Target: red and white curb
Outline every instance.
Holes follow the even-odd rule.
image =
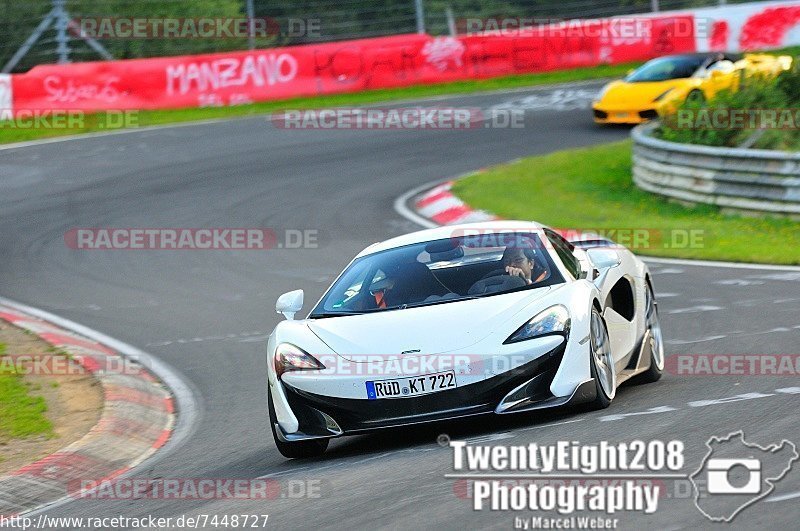
[[[0,478],[0,514],[7,517],[27,512],[52,504],[69,496],[79,497],[82,481],[95,482],[120,476],[152,455],[170,439],[176,420],[174,400],[170,392],[153,374],[131,357],[124,357],[118,352],[98,342],[11,307],[0,304],[0,318],[38,336],[51,345],[66,352],[96,378],[102,386],[104,398],[103,410],[99,421],[85,436],[55,453]]]
[[[483,169],[465,174],[443,182],[439,181],[423,185],[408,191],[394,200],[394,209],[400,216],[426,228],[433,228],[446,225],[504,219],[485,211],[474,209],[453,194],[451,190],[454,183],[459,180],[486,171]],[[668,258],[641,256],[646,262],[658,264],[754,270],[800,271],[800,266],[779,265]],[[563,235],[571,230],[555,229]]]
[[[451,190],[454,180],[450,180],[436,186],[414,199],[414,208],[417,214],[440,225],[444,225],[488,221],[500,219],[496,216],[481,210],[475,210],[453,194]]]

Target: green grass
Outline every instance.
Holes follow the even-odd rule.
[[[763,53],[768,53],[776,55],[789,55],[793,57],[797,57],[800,56],[800,45],[795,46],[790,46],[770,51],[765,52]],[[753,53],[759,53],[758,51]]]
[[[46,417],[47,406],[44,398],[29,396],[29,390],[32,386],[26,385],[22,377],[0,361],[0,443],[5,442],[11,439],[24,438],[38,435],[53,436],[53,424]],[[5,355],[6,345],[0,343],[0,356]]]
[[[192,108],[171,110],[139,111],[135,113],[136,123],[130,127],[141,127],[202,120],[258,115],[290,109],[305,109],[337,106],[360,105],[454,94],[463,94],[533,86],[622,76],[630,69],[642,64],[637,62],[614,65],[605,65],[567,70],[500,77],[481,80],[472,80],[388,89],[383,89],[354,93],[299,98],[225,107]],[[16,129],[0,124],[0,143],[27,141],[43,138],[110,130],[118,127],[111,127],[103,113],[87,116],[82,127]]]
[[[454,193],[475,208],[484,209],[507,219],[532,219],[557,228],[606,230],[617,229],[650,229],[650,244],[633,249],[639,254],[667,257],[781,264],[800,264],[800,223],[778,218],[756,218],[722,214],[717,207],[706,205],[686,207],[638,189],[631,179],[631,144],[628,140],[605,145],[562,151],[546,155],[527,158],[515,163],[501,165],[458,181],[453,188]],[[682,236],[694,230],[696,245],[685,245]],[[672,239],[666,235],[675,233],[682,237]]]

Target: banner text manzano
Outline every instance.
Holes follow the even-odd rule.
[[[692,37],[676,36],[675,26],[693,20],[692,14],[646,17],[650,36],[610,43],[603,35],[576,38],[565,35],[534,35],[523,38],[505,37],[500,35],[455,37],[414,34],[241,52],[86,63],[79,65],[40,65],[25,73],[11,76],[13,99],[9,108],[46,109],[69,107],[85,110],[124,109],[153,109],[234,105],[252,102],[483,78],[648,59],[669,52],[694,51],[695,43]]]

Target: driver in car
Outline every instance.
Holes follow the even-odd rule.
[[[547,277],[547,270],[539,266],[535,258],[535,249],[516,246],[509,246],[505,248],[502,258],[502,264],[506,273],[512,276],[518,276],[524,279],[528,285],[534,284],[543,280]]]

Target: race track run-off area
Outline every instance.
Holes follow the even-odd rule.
[[[609,409],[590,413],[546,412],[403,429],[335,440],[323,458],[293,462],[278,455],[269,430],[266,397],[266,337],[281,317],[274,313],[275,298],[291,289],[306,289],[306,310],[356,253],[371,243],[421,228],[394,210],[395,199],[414,187],[528,155],[624,139],[628,129],[595,127],[588,106],[600,83],[564,87],[446,98],[419,105],[527,109],[523,128],[478,127],[467,130],[285,130],[260,117],[70,140],[0,150],[0,296],[56,314],[150,353],[181,377],[197,406],[181,440],[150,459],[132,475],[144,478],[273,478],[278,489],[271,499],[100,499],[78,499],[46,511],[49,516],[94,516],[269,515],[269,524],[291,529],[323,524],[337,529],[383,528],[507,528],[529,513],[474,511],[458,479],[451,479],[453,451],[436,443],[439,436],[489,444],[510,444],[678,439],[686,444],[686,476],[701,467],[709,438],[743,430],[747,441],[764,446],[786,440],[800,442],[796,411],[800,397],[796,376],[719,376],[666,374],[658,384],[622,387]],[[651,262],[668,354],[796,354],[799,336],[800,270],[712,267],[684,263]],[[314,234],[316,245],[266,250],[75,250],[66,245],[65,234],[78,227],[256,227],[272,229],[280,240],[288,233]],[[655,514],[619,513],[620,529],[710,527],[681,480],[666,480],[666,491]],[[800,474],[798,465],[778,483],[774,494],[741,512],[730,526],[739,529],[796,527]]]

